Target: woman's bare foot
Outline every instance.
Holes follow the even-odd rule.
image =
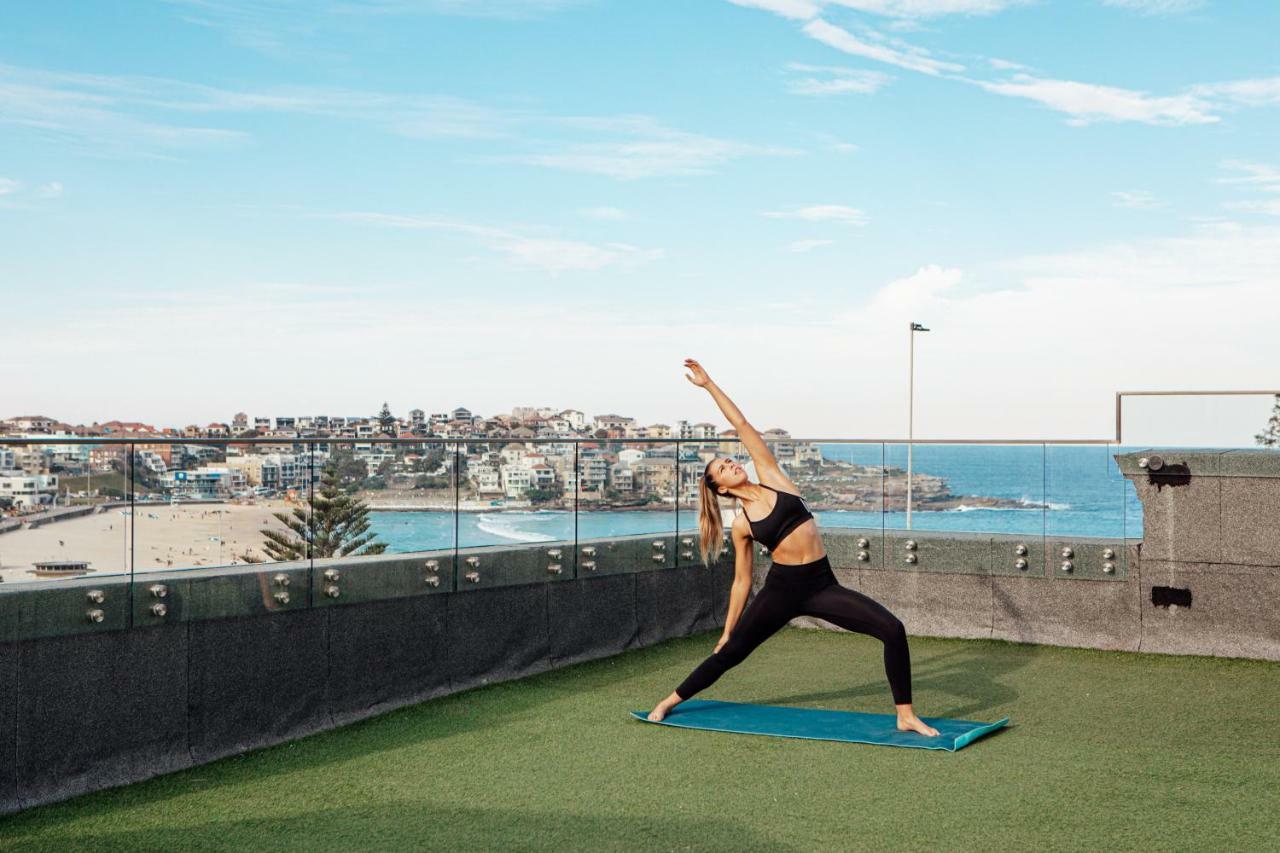
[[[938,731],[925,723],[914,713],[911,704],[896,706],[898,718],[896,723],[898,731],[913,731],[925,736],[934,737],[939,735]]]
[[[672,708],[683,701],[674,691],[650,712],[647,719],[654,722],[661,722]]]

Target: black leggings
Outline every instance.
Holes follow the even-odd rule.
[[[711,685],[730,668],[740,663],[759,645],[796,616],[805,615],[820,618],[848,630],[870,635],[884,642],[884,665],[895,704],[911,703],[910,657],[905,627],[888,609],[865,595],[839,585],[826,556],[806,564],[772,564],[763,586],[744,610],[723,647],[704,660],[675,690],[683,701]]]

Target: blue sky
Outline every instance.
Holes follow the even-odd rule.
[[[174,424],[251,414],[369,413],[386,398],[395,409],[469,407],[486,415],[516,405],[570,406],[655,421],[717,414],[679,375],[682,357],[697,356],[756,423],[808,435],[904,435],[907,322],[917,318],[934,328],[918,348],[918,434],[937,436],[1106,436],[1111,396],[1119,388],[1274,387],[1280,292],[1280,4],[1203,0],[710,0],[642,3],[600,0],[174,0],[133,4],[56,2],[10,5],[0,32],[0,286],[11,317],[4,415],[35,411],[79,421],[127,416]],[[1177,409],[1188,431],[1151,440],[1245,440],[1262,402],[1227,418],[1223,407]]]

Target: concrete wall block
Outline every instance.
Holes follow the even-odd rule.
[[[1275,604],[1280,598],[1280,575],[1265,567],[1199,564],[1144,559],[1141,572],[1141,650],[1180,654],[1195,654],[1280,660],[1280,612]],[[1193,599],[1190,607],[1160,607],[1152,604],[1152,589],[1155,585],[1189,590]]]
[[[1063,583],[1052,578],[997,577],[993,579],[992,596],[993,611],[992,636],[997,639],[1065,646],[1134,651],[1138,649],[1140,636],[1137,580],[1106,582],[1081,579]]]
[[[1143,528],[1144,556],[1150,559],[1190,562],[1221,562],[1223,558],[1222,511],[1222,478],[1212,476],[1177,479],[1170,477],[1153,479],[1143,476],[1134,478],[1135,489],[1143,507]]]
[[[991,577],[984,575],[882,571],[870,570],[858,573],[858,587],[850,586],[882,604],[903,622],[909,634],[940,637],[985,638],[991,635]]]
[[[1221,513],[1222,559],[1224,563],[1280,567],[1280,476],[1252,477],[1229,476],[1220,478],[1222,508]],[[1272,454],[1280,460],[1280,453]]]

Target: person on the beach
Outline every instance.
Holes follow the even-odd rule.
[[[897,714],[897,729],[935,737],[939,733],[916,716],[912,706],[909,648],[903,623],[874,599],[838,584],[826,554],[816,522],[794,484],[783,471],[756,430],[695,359],[685,359],[686,379],[710,393],[753,459],[760,483],[751,482],[742,466],[731,457],[718,457],[708,462],[700,483],[699,523],[703,563],[721,552],[722,530],[719,496],[735,496],[743,506],[730,527],[736,566],[723,633],[713,652],[675,690],[648,714],[649,721],[662,721],[671,709],[714,683],[725,671],[741,662],[761,643],[798,615],[817,617],[848,630],[870,635],[884,642],[884,664]],[[768,547],[772,562],[762,588],[747,605],[752,583],[752,540]]]

